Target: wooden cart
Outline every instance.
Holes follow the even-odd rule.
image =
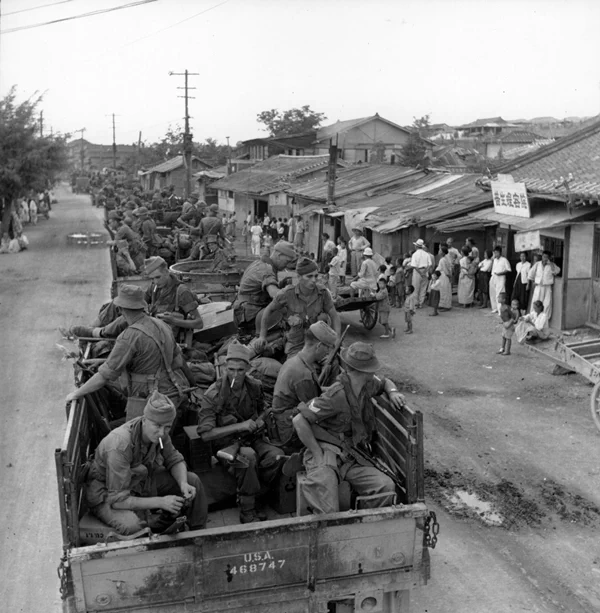
[[[338,296],[335,302],[335,307],[338,312],[347,312],[360,310],[360,318],[363,325],[367,330],[372,330],[376,325],[378,317],[378,301],[374,296],[370,297],[350,297]]]
[[[564,368],[578,373],[595,385],[591,397],[591,413],[596,426],[600,431],[600,337],[567,343],[560,341],[556,341],[553,346],[543,345],[527,345],[528,349],[533,352],[539,353],[555,362]]]

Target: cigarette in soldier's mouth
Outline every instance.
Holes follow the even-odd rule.
[[[161,450],[164,449],[162,439],[160,436],[159,439],[158,439]]]
[[[235,377],[232,378],[230,389],[231,387],[232,389],[235,383]]]

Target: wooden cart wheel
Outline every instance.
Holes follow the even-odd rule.
[[[375,302],[360,310],[360,315],[361,321],[364,327],[368,330],[372,330],[375,326],[377,322],[378,308],[378,304]]]
[[[591,411],[594,422],[597,428],[600,430],[600,383],[597,383],[594,387],[591,397]]]

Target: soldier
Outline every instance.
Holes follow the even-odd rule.
[[[292,244],[285,241],[280,241],[274,247],[270,257],[266,256],[251,263],[245,271],[240,282],[239,292],[233,306],[235,323],[242,334],[254,334],[256,315],[266,307],[279,291],[279,283],[277,277],[278,272],[288,267],[296,258],[296,253]]]
[[[169,434],[176,412],[175,406],[167,397],[155,391],[147,401],[142,416],[127,422],[109,433],[98,445],[88,474],[85,489],[86,501],[91,513],[121,534],[128,535],[134,534],[148,525],[147,518],[151,510],[160,509],[175,517],[188,505],[190,510],[185,510],[189,526],[193,529],[205,528],[207,517],[207,499],[201,482],[197,475],[187,471],[183,456],[174,449]]]
[[[332,350],[335,346],[338,338],[334,330],[323,321],[318,321],[310,326],[306,332],[304,346],[299,353],[285,362],[278,375],[273,394],[272,413],[278,432],[278,440],[285,450],[291,449],[296,450],[300,448],[292,423],[292,418],[297,412],[300,403],[307,403],[321,394],[321,389],[317,369],[319,365]]]
[[[144,293],[141,288],[124,284],[113,304],[121,308],[121,313],[127,324],[127,328],[119,335],[111,352],[106,361],[88,381],[67,396],[67,403],[103,388],[108,382],[117,380],[123,372],[127,372],[129,384],[127,392],[128,397],[126,411],[127,420],[140,416],[149,396],[155,389],[172,398],[177,407],[183,399],[182,388],[195,384],[191,379],[187,379],[184,373],[185,364],[181,351],[174,338],[170,327],[165,323],[146,314],[145,310],[148,306],[144,299]]]
[[[139,233],[146,247],[146,255],[151,256],[157,255],[157,250],[162,244],[161,237],[157,234],[156,225],[153,219],[151,219],[148,209],[144,206],[143,206],[133,210],[133,215],[137,217],[139,221]],[[137,228],[134,224],[134,230]]]
[[[374,467],[352,455],[351,448],[358,447],[369,452],[376,426],[371,398],[385,393],[390,401],[400,409],[404,404],[404,397],[390,379],[377,377],[375,373],[381,368],[372,345],[356,342],[340,352],[345,371],[338,376],[335,383],[324,391],[322,395],[300,406],[300,412],[293,419],[293,424],[300,439],[306,446],[304,460],[307,476],[303,491],[309,507],[316,513],[330,513],[339,511],[338,482],[346,480],[359,496],[388,494],[367,503],[371,508],[389,505],[395,490],[395,484],[390,478]]]
[[[330,291],[321,285],[317,284],[318,270],[317,264],[308,258],[304,257],[299,259],[296,268],[298,276],[298,283],[294,286],[289,286],[281,290],[267,307],[263,316],[259,341],[256,346],[259,351],[266,344],[267,334],[267,324],[271,312],[286,308],[288,331],[287,330],[285,352],[288,359],[298,353],[304,345],[305,330],[312,324],[319,320],[328,322],[336,333],[340,334],[340,322],[339,315],[335,309],[333,300]]]
[[[192,231],[192,235],[199,235],[199,239],[192,248],[189,258],[182,261],[191,261],[201,259],[205,259],[214,254],[225,243],[225,233],[222,222],[217,216],[219,209],[217,204],[213,204],[208,207],[207,215],[201,219],[199,225]]]
[[[108,212],[108,226],[114,235],[114,239],[107,244],[116,246],[118,253],[117,264],[119,268],[120,260],[126,276],[134,273],[143,267],[144,260],[145,246],[139,235],[124,223],[120,215],[115,211]]]
[[[205,441],[214,440],[218,449],[230,455],[230,460],[220,456],[229,467],[236,480],[241,524],[266,518],[256,511],[256,498],[262,485],[270,485],[279,474],[280,468],[285,458],[282,450],[268,443],[263,434],[258,431],[264,426],[263,417],[266,407],[261,383],[246,374],[250,367],[248,348],[238,343],[231,343],[227,351],[225,375],[212,384],[203,397],[199,417],[198,432]]]

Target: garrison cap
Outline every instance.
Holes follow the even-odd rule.
[[[281,240],[273,246],[273,252],[280,253],[288,257],[295,259],[297,255],[293,245],[289,242]]]
[[[250,362],[250,355],[249,351],[247,347],[238,342],[232,342],[228,347],[226,358],[226,360],[239,360],[244,361],[249,364]]]
[[[144,417],[145,417],[159,424],[170,424],[174,421],[176,414],[176,410],[172,401],[165,395],[155,390],[149,398],[144,409]]]
[[[299,275],[304,275],[309,274],[318,270],[317,264],[311,259],[306,257],[301,257],[298,261],[296,265],[296,273]]]
[[[144,292],[140,287],[132,285],[121,285],[118,296],[112,301],[116,306],[133,310],[143,310],[148,306],[144,298]]]
[[[377,372],[380,368],[380,363],[375,355],[373,345],[362,342],[356,342],[341,351],[341,358],[343,362],[355,370],[366,373],[372,373]]]
[[[162,257],[158,256],[155,256],[145,259],[145,271],[146,275],[150,274],[162,266],[167,266],[166,261]]]
[[[337,333],[325,322],[320,320],[312,324],[309,328],[310,332],[321,342],[329,346],[333,346],[337,343],[338,337]]]

